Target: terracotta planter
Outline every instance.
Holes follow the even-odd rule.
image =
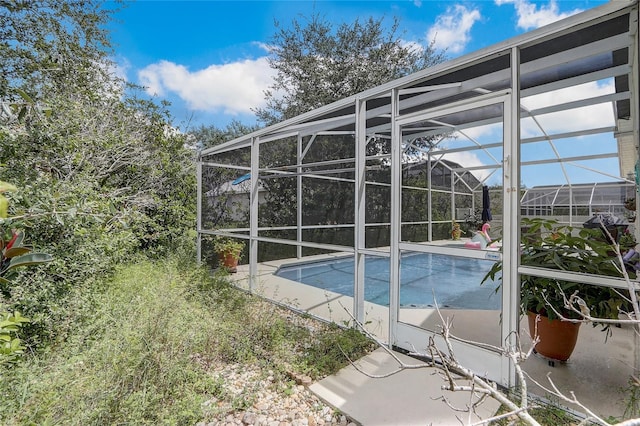
[[[543,356],[555,360],[564,361],[568,360],[576,345],[579,329],[581,323],[575,323],[558,320],[550,320],[546,317],[541,315],[540,320],[537,325],[540,340],[536,346],[534,351]],[[532,312],[528,312],[528,317],[530,333],[532,337],[535,335],[535,323],[537,314]]]
[[[231,273],[236,273],[237,271],[238,260],[236,257],[229,253],[220,253],[219,256],[220,264],[224,267]]]

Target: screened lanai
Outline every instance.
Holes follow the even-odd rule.
[[[335,322],[357,320],[393,347],[419,351],[438,328],[437,304],[444,315],[454,316],[455,351],[462,363],[503,385],[516,385],[512,361],[485,345],[513,344],[522,324],[519,307],[520,276],[557,277],[558,272],[520,264],[520,248],[523,217],[551,217],[579,228],[597,212],[608,212],[625,220],[625,232],[638,237],[638,231],[624,203],[637,204],[638,178],[638,2],[617,0],[490,47],[443,63],[201,152],[198,168],[198,226],[199,256],[204,263],[216,267],[213,239],[222,235],[247,243],[241,260],[246,289],[297,309]],[[618,388],[638,366],[637,344],[629,330],[616,330],[605,344],[603,333],[585,341],[574,363],[553,370],[569,383],[584,380],[590,388]],[[627,288],[622,278],[564,270],[561,277],[595,286]],[[617,368],[609,378],[582,379],[577,370],[598,369],[598,361]],[[492,264],[503,261],[502,285],[483,279]],[[607,358],[614,349],[622,353],[615,361]]]
[[[598,182],[583,184],[569,184],[542,186],[537,186],[526,190],[521,199],[521,212],[524,217],[549,216],[571,224],[581,224],[591,219],[594,215],[605,214],[614,216],[621,220],[635,222],[635,199],[636,187],[635,183],[624,181],[618,182]]]

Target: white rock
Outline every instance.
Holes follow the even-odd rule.
[[[257,417],[255,413],[251,412],[247,412],[243,415],[242,419],[242,423],[246,425],[251,425],[255,424],[256,420]]]

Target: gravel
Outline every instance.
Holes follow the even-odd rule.
[[[278,369],[283,371],[275,372],[257,362],[235,363],[208,360],[199,354],[193,354],[194,359],[201,364],[221,387],[214,393],[220,397],[210,399],[202,404],[204,421],[199,422],[196,426],[233,425],[279,426],[312,426],[329,425],[356,426],[355,422],[333,407],[323,402],[307,388],[314,382],[310,377],[295,373],[293,368],[281,365]],[[278,315],[292,325],[305,328],[313,334],[325,325],[310,317],[298,315],[286,309],[276,307],[264,300],[253,306],[257,310],[254,316],[260,316],[260,309]]]
[[[341,413],[319,400],[307,387],[312,382],[309,377],[290,374],[290,380],[278,379],[273,371],[265,371],[258,365],[236,364],[228,364],[213,368],[211,375],[221,383],[222,391],[217,394],[225,395],[224,399],[210,399],[203,404],[203,410],[208,421],[198,423],[197,426],[229,425],[283,426],[303,426],[332,425],[355,426],[354,422]]]

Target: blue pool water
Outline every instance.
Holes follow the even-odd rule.
[[[400,306],[422,308],[435,306],[434,295],[440,307],[459,309],[473,309],[496,310],[500,309],[500,292],[496,293],[497,283],[488,280],[483,285],[479,284],[493,264],[492,261],[425,253],[411,253],[402,255],[400,271]],[[354,262],[352,257],[347,257],[282,267],[275,274],[281,277],[344,295],[353,296],[354,278]],[[389,306],[389,258],[367,256],[365,263],[365,300],[384,306]]]

